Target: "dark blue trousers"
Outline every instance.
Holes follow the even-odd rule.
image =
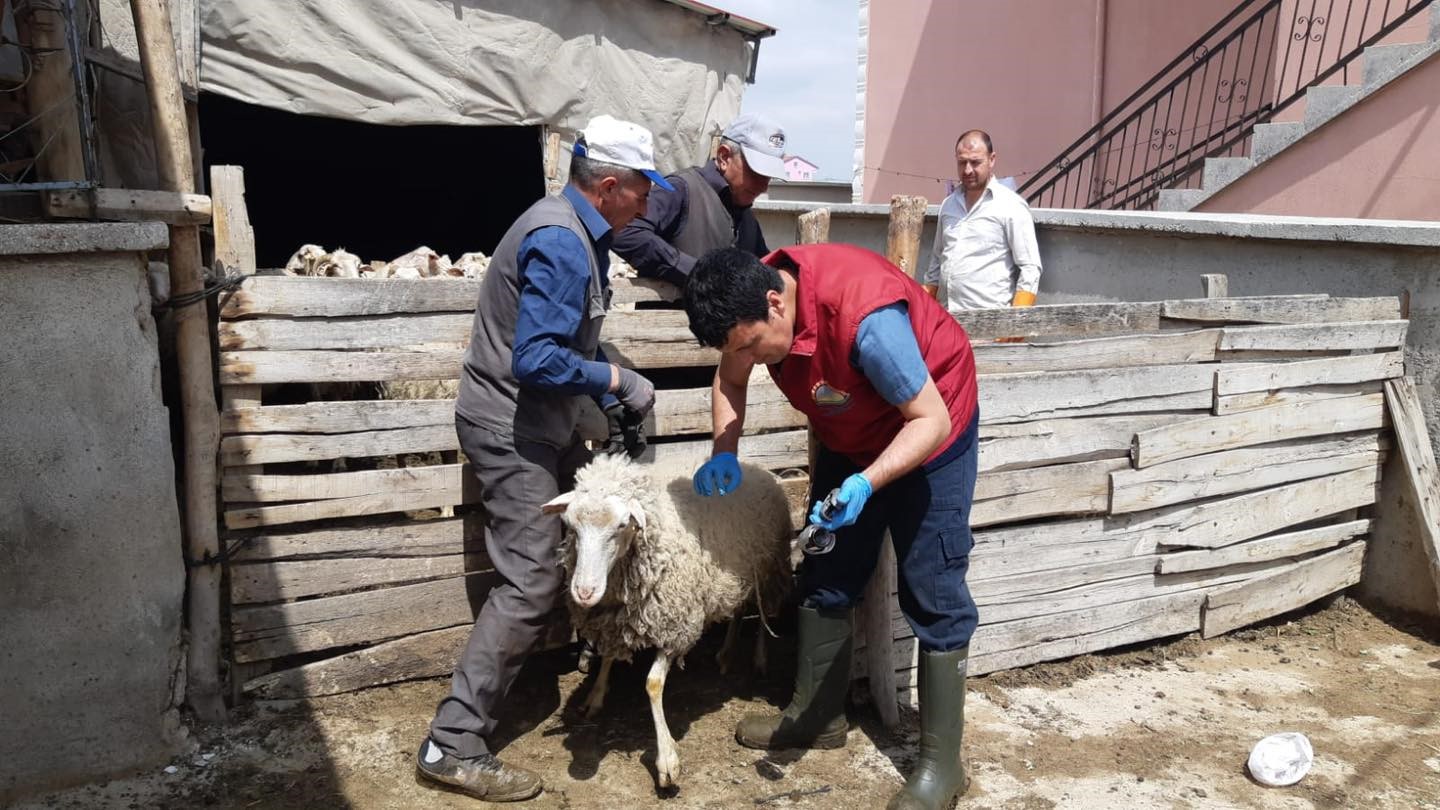
[[[978,412],[974,421],[940,457],[874,493],[855,523],[838,531],[834,549],[829,554],[806,557],[801,570],[801,592],[805,606],[820,609],[848,608],[858,602],[874,569],[886,529],[890,532],[897,559],[900,608],[912,627],[922,650],[944,652],[968,646],[979,617],[967,585],[968,559],[973,543],[969,523],[977,471]],[[818,454],[811,492],[811,505],[861,468],[851,460],[822,446]]]

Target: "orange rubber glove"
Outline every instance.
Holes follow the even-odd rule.
[[[1035,293],[1022,290],[1017,290],[1014,294],[1011,305],[1012,308],[1024,308],[1034,306],[1036,299]],[[1003,337],[995,339],[997,343],[1015,343],[1024,342],[1025,337]]]

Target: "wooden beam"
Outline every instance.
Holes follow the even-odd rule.
[[[1218,348],[1225,351],[1248,350],[1293,351],[1304,350],[1345,351],[1403,347],[1405,343],[1409,322],[1404,320],[1296,324],[1273,326],[1224,327]]]
[[[184,509],[189,567],[187,612],[188,640],[186,699],[198,718],[205,722],[220,722],[226,718],[219,676],[220,638],[220,576],[216,494],[216,452],[219,436],[207,312],[203,303],[174,310],[184,432]],[[130,0],[150,107],[156,159],[162,190],[187,194],[196,191],[190,138],[182,95],[170,15],[167,0]],[[169,260],[172,300],[197,294],[204,288],[198,227],[171,225]]]
[[[421,521],[403,520],[382,524],[337,528],[307,528],[294,533],[268,533],[246,536],[233,543],[239,547],[230,557],[233,563],[257,563],[275,560],[289,560],[344,556],[372,558],[377,566],[383,566],[388,559],[412,556],[434,556],[483,549],[483,515]]]
[[[1119,458],[982,474],[978,477],[970,517],[971,526],[978,527],[1041,517],[1107,512],[1109,505],[1109,475],[1113,471],[1129,467],[1128,459]]]
[[[1382,442],[1377,432],[1331,435],[1198,455],[1140,469],[1120,469],[1111,474],[1110,510],[1112,514],[1122,514],[1267,487],[1381,464]]]
[[[1280,571],[1246,582],[1211,590],[1205,599],[1201,628],[1202,637],[1209,638],[1302,607],[1322,597],[1358,583],[1360,579],[1366,543],[1354,542],[1337,550],[1295,563]]]
[[[281,561],[236,565],[230,567],[231,600],[234,605],[282,601],[350,591],[377,586],[388,586],[461,575],[492,569],[485,554],[463,555],[457,547],[456,553],[434,556],[412,556],[387,559],[383,561],[368,557],[341,559]]]
[[[1378,467],[1373,465],[1338,474],[1279,486],[1193,505],[1174,506],[1110,518],[1116,527],[1163,532],[1163,545],[1170,547],[1217,548],[1230,545],[1374,503],[1379,475]]]
[[[1401,376],[1404,372],[1403,352],[1349,356],[1282,363],[1239,364],[1223,366],[1216,372],[1215,393],[1217,397],[1237,394],[1316,385],[1333,385],[1381,380]]]
[[[452,417],[449,421],[436,425],[423,425],[419,427],[337,434],[251,434],[225,437],[221,442],[220,459],[226,467],[271,463],[382,456],[459,449]]]
[[[1155,573],[1162,575],[1191,571],[1216,569],[1236,565],[1289,558],[1333,547],[1369,532],[1371,525],[1370,520],[1354,520],[1315,528],[1269,536],[1217,549],[1205,549],[1167,553],[1158,557]]]
[[[1212,405],[1215,365],[1195,364],[1053,372],[985,375],[979,378],[981,424],[1023,422],[1047,418],[1208,408]]]
[[[1005,336],[1082,335],[1114,334],[1159,331],[1160,302],[1139,303],[1098,303],[1038,305],[1026,308],[1008,308],[963,310],[955,316],[972,339],[986,339]]]
[[[1227,298],[1229,290],[1228,283],[1228,277],[1224,274],[1202,274],[1201,278],[1203,295],[1206,298]]]
[[[41,181],[82,181],[87,179],[83,150],[80,107],[75,97],[76,88],[66,14],[59,3],[30,3],[16,4],[13,16],[19,38],[29,57],[33,71],[24,90],[28,117],[36,121],[36,141],[44,147],[36,157],[37,179]]]
[[[1383,392],[1383,381],[1376,380],[1367,382],[1338,385],[1326,385],[1268,391],[1261,391],[1215,397],[1214,411],[1215,415],[1224,415],[1273,406],[1347,397],[1355,397]]]
[[[1394,428],[1396,441],[1400,448],[1406,479],[1413,494],[1413,509],[1420,542],[1431,568],[1431,579],[1440,598],[1440,477],[1432,444],[1427,431],[1422,407],[1412,377],[1386,381],[1386,402]]]
[[[1170,413],[1107,416],[1067,419],[1054,419],[1015,423],[982,425],[979,434],[978,468],[981,473],[1130,456],[1132,439],[1137,432],[1200,418],[1201,410]]]
[[[1359,396],[1294,402],[1221,416],[1202,416],[1195,419],[1137,431],[1133,439],[1131,455],[1136,468],[1143,469],[1158,464],[1188,457],[1281,441],[1380,428],[1384,421],[1384,401],[1380,393]]]
[[[244,685],[244,692],[258,699],[294,699],[339,694],[366,688],[420,678],[443,676],[454,670],[459,652],[463,649],[472,629],[468,624],[413,634],[320,661],[273,673],[251,680]]]
[[[1200,322],[1298,324],[1322,322],[1390,320],[1400,319],[1399,299],[1394,297],[1370,298],[1334,298],[1324,295],[1296,295],[1231,298],[1175,300],[1162,302],[1162,316],[1168,319]]]
[[[977,374],[991,374],[1129,367],[1214,362],[1216,358],[1221,329],[1107,337],[1058,342],[978,343],[973,346]]]
[[[190,193],[108,188],[95,188],[87,190],[57,190],[46,192],[43,199],[45,213],[50,217],[90,219],[127,222],[158,221],[174,225],[200,225],[210,223],[212,216],[212,200],[208,196]]]

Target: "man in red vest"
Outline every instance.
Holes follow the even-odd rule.
[[[966,788],[961,751],[967,651],[978,617],[965,580],[972,541],[968,523],[976,476],[978,411],[974,360],[965,330],[916,282],[878,255],[851,245],[823,244],[783,248],[760,259],[733,248],[709,252],[698,262],[687,283],[685,301],[691,330],[700,342],[723,352],[712,390],[714,454],[695,474],[694,486],[701,495],[722,496],[742,485],[736,453],[744,422],[747,386],[752,367],[763,363],[793,406],[807,415],[822,445],[812,475],[811,521],[837,533],[832,552],[807,557],[802,568],[798,663],[793,700],[779,716],[746,716],[735,731],[741,745],[765,749],[843,747],[848,727],[844,707],[850,673],[851,610],[872,574],[885,531],[889,529],[897,555],[900,605],[919,642],[920,759],[905,785],[890,802],[889,808],[943,808]],[[836,488],[838,508],[826,517],[817,501]]]

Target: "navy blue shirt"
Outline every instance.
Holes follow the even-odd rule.
[[[634,220],[615,238],[614,251],[633,266],[641,277],[659,278],[683,288],[698,258],[681,252],[671,244],[684,229],[688,221],[688,194],[686,181],[675,175],[667,177],[675,191],[666,191],[657,186],[651,190],[645,215]],[[732,202],[729,186],[713,160],[697,170],[721,201],[732,220],[736,246],[759,257],[766,255],[769,251],[758,222],[749,206],[737,206]]]
[[[602,351],[597,349],[596,361],[587,360],[571,347],[589,300],[590,270],[590,250],[597,257],[603,286],[608,288],[609,249],[613,230],[589,201],[574,187],[567,185],[561,193],[571,203],[590,237],[589,247],[567,227],[545,226],[529,233],[521,242],[517,255],[520,289],[512,367],[512,372],[520,385],[561,394],[603,396],[610,387],[611,369]]]

